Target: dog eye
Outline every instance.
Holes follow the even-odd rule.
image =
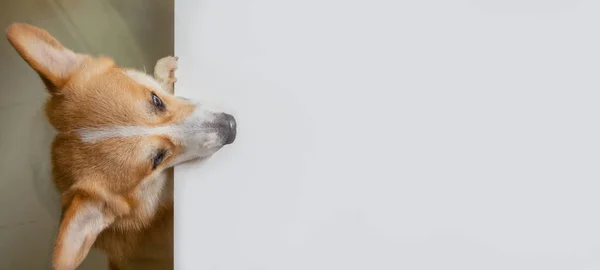
[[[160,97],[159,97],[154,93],[152,93],[152,101],[155,106],[160,109],[164,108],[164,103]]]
[[[166,150],[160,150],[153,159],[152,162],[152,169],[156,169],[156,168],[164,159],[166,155]]]

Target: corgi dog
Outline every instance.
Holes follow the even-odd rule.
[[[73,270],[79,266],[93,246],[107,255],[110,270],[143,269],[173,269],[173,212],[172,167],[183,162],[210,156],[226,145],[233,143],[236,137],[236,119],[229,114],[211,109],[206,105],[173,96],[177,58],[166,57],[158,61],[153,77],[142,72],[117,66],[112,59],[76,53],[64,47],[45,30],[24,23],[15,23],[8,27],[6,34],[8,40],[27,64],[38,73],[49,95],[44,108],[46,127],[42,129],[48,143],[47,155],[42,153],[36,156],[49,159],[50,174],[46,180],[52,182],[59,194],[61,215],[52,261],[55,270]]]

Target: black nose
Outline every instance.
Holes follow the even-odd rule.
[[[229,130],[228,135],[226,139],[225,144],[230,144],[234,142],[236,138],[237,130],[237,124],[235,119],[232,115],[226,114],[224,114],[224,116],[225,120],[229,127]]]

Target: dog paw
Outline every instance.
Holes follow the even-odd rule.
[[[171,56],[167,56],[158,60],[155,66],[154,71],[154,75],[157,80],[164,84],[169,84],[171,85],[177,81],[175,76],[175,72],[177,68],[177,63],[178,57]]]

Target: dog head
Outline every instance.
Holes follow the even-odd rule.
[[[85,257],[98,235],[109,226],[119,226],[125,229],[142,227],[151,220],[156,194],[145,193],[163,170],[188,160],[210,156],[225,145],[234,142],[236,134],[236,122],[231,115],[210,109],[206,105],[175,97],[161,88],[161,83],[144,73],[119,67],[110,58],[100,58],[76,53],[64,47],[45,30],[26,24],[13,24],[7,30],[7,38],[24,60],[38,73],[50,94],[45,109],[48,120],[57,132],[52,148],[53,181],[61,194],[63,214],[54,253],[54,265],[56,269],[75,269]]]

